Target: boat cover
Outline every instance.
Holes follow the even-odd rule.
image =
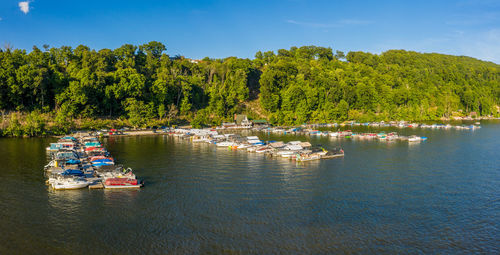
[[[82,171],[78,170],[68,169],[64,171],[61,175],[67,175],[82,176],[84,175]]]
[[[79,160],[71,159],[65,162],[68,164],[78,164],[82,162]]]
[[[281,142],[277,142],[271,143],[269,145],[274,148],[279,148],[285,146],[285,145],[284,143],[280,141]]]
[[[301,142],[299,145],[303,147],[311,147],[312,146],[311,143],[307,142]]]

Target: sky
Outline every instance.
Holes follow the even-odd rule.
[[[53,47],[86,45],[97,50],[104,48],[115,49],[126,43],[138,45],[153,41],[159,41],[166,45],[168,55],[180,55],[198,60],[204,57],[221,58],[232,56],[244,58],[253,58],[256,52],[283,49],[308,45],[330,47],[334,50],[380,53],[392,49],[402,49],[423,52],[434,52],[456,55],[465,55],[500,64],[500,0],[448,0],[390,1],[346,0],[342,1],[272,0],[214,0],[177,0],[173,1],[147,0],[137,1],[117,0],[79,0],[65,1],[34,0],[30,1],[0,0],[0,48],[6,45],[30,51],[34,45],[41,48],[45,43]]]

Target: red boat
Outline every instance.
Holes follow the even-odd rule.
[[[101,159],[108,159],[112,161],[113,161],[115,160],[111,157],[101,156],[92,156],[94,157],[90,157],[89,161],[93,161]]]
[[[139,188],[143,185],[140,183],[139,183],[137,179],[125,178],[109,178],[105,180],[104,185],[105,188]]]
[[[85,148],[86,153],[87,152],[92,151],[104,151],[104,148],[100,147],[89,147]]]

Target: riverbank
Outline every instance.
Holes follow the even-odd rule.
[[[61,137],[67,134],[78,132],[89,133],[91,129],[99,135],[119,135],[129,136],[152,135],[160,134],[169,123],[164,120],[151,120],[149,127],[154,127],[152,128],[134,130],[130,128],[130,123],[125,119],[80,119],[71,121],[71,124],[62,124],[50,121],[50,116],[42,114],[41,115],[31,113],[25,116],[19,113],[17,114],[11,114],[10,120],[3,120],[0,130],[0,137]],[[361,122],[354,120],[328,124],[322,123],[305,124],[298,126],[283,126],[287,128],[300,127],[318,127],[329,125],[329,127],[355,125],[361,125],[380,126],[380,123],[415,123],[412,121],[392,121],[370,122]],[[500,117],[486,116],[473,117],[466,117],[442,118],[438,120],[417,121],[416,123],[428,123],[475,122],[485,120],[496,120]],[[185,119],[180,122],[175,122],[185,125],[184,127],[188,128],[192,127]],[[241,127],[237,129],[248,129],[252,127]],[[157,129],[155,127],[162,127]]]

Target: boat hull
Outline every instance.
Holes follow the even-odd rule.
[[[109,185],[103,184],[104,188],[107,189],[130,189],[141,188],[142,186],[142,184],[140,183],[136,185]]]
[[[81,189],[86,187],[90,184],[89,183],[85,183],[71,184],[59,184],[56,183],[52,184],[53,189],[58,190],[66,190]]]

